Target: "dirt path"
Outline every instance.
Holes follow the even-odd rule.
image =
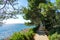
[[[49,40],[47,36],[48,35],[42,35],[36,34],[35,33],[34,40]]]
[[[37,32],[34,37],[34,40],[49,40],[47,36],[44,31],[39,31],[41,32]]]

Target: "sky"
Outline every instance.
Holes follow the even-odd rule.
[[[55,1],[56,0],[52,0],[50,1],[54,3]]]
[[[30,21],[28,20],[24,20],[22,15],[18,15],[18,19],[14,19],[12,18],[5,20],[2,21],[6,23],[4,24],[9,24],[20,23],[24,23]],[[18,0],[17,2],[20,4],[16,5],[17,8],[17,6],[21,8],[22,6],[27,7],[27,3],[28,5],[27,0]]]
[[[27,20],[27,21],[23,19],[22,15],[17,16],[20,17],[18,19],[14,19],[12,18],[5,20],[2,21],[6,24],[11,24],[22,23],[28,22],[30,20]]]
[[[23,19],[22,15],[17,16],[20,17],[18,19],[14,19],[12,18],[5,20],[2,21],[7,23],[4,24],[9,24],[20,23],[24,23],[29,21],[28,19],[28,21]],[[27,0],[18,0],[18,3],[20,3],[16,6],[23,7],[21,6],[27,7],[28,5],[28,4]],[[54,2],[54,0],[51,0],[51,2]]]

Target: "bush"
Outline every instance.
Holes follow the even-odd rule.
[[[52,40],[60,40],[60,25],[59,27],[55,27],[49,31],[49,39]]]
[[[57,32],[52,35],[48,37],[50,38],[48,39],[53,40],[60,40],[60,34],[58,34]]]
[[[34,33],[35,32],[31,29],[27,32],[18,32],[13,34],[10,38],[10,40],[35,40],[33,39]]]

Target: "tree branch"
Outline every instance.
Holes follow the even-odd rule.
[[[15,9],[11,3],[9,1],[10,5],[13,7],[14,11]]]
[[[1,8],[0,9],[0,10],[4,8],[6,6],[7,2],[7,0],[6,1],[3,7]]]

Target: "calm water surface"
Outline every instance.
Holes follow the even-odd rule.
[[[31,28],[33,26],[30,27],[23,24],[2,24],[4,25],[0,26],[0,40],[1,40],[10,36],[15,32],[18,32],[26,28]]]

